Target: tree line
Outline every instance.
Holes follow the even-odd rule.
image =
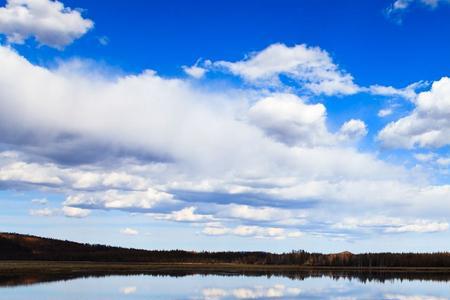
[[[82,261],[105,262],[138,262],[161,263],[223,263],[269,265],[289,265],[335,267],[383,268],[404,267],[450,267],[450,253],[446,252],[432,253],[370,253],[354,254],[347,252],[332,254],[311,253],[301,250],[280,254],[258,251],[250,252],[246,251],[198,252],[179,250],[145,250],[79,243],[18,234],[2,233],[0,237],[0,260],[35,260],[58,261]]]

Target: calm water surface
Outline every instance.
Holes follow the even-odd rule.
[[[312,277],[301,280],[275,276],[269,277],[198,275],[179,277],[139,275],[132,276],[118,276],[81,278],[72,280],[5,287],[0,287],[0,299],[17,300],[39,299],[48,300],[80,300],[87,299],[91,300],[138,299],[207,299],[211,300],[242,299],[334,299],[338,300],[363,299],[414,300],[439,300],[450,299],[450,282],[422,280],[407,280],[393,279],[382,282],[374,281],[363,282],[355,278],[351,279],[342,278],[336,279],[329,277]]]

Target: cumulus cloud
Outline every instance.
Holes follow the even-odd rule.
[[[224,88],[212,90],[186,79],[161,77],[151,70],[132,75],[105,76],[89,71],[91,67],[81,68],[65,65],[51,69],[33,64],[10,48],[0,46],[0,143],[5,152],[0,152],[0,183],[3,188],[22,187],[54,191],[66,195],[63,206],[88,210],[96,209],[148,213],[163,221],[200,223],[207,235],[233,235],[245,237],[287,238],[299,236],[303,231],[300,226],[323,226],[323,219],[337,222],[347,210],[369,208],[375,211],[386,210],[387,203],[409,208],[408,213],[420,215],[426,210],[440,216],[450,194],[450,187],[446,185],[430,185],[422,176],[403,167],[384,162],[373,153],[363,153],[347,143],[338,143],[339,132],[330,133],[326,125],[326,110],[323,104],[315,104],[286,91],[277,93],[265,90]],[[365,128],[363,121],[355,120],[342,127],[348,136],[362,136]],[[303,209],[310,209],[307,220],[296,213]],[[211,221],[223,222],[223,226],[206,225]]]
[[[90,210],[73,207],[65,206],[62,209],[63,214],[67,217],[74,218],[82,218],[86,217],[90,214]]]
[[[339,131],[339,135],[342,140],[355,140],[363,137],[367,135],[368,131],[367,129],[367,125],[361,120],[351,119],[343,124],[340,129]]]
[[[7,164],[0,167],[0,181],[13,181],[47,185],[57,185],[62,183],[62,181],[56,174],[57,170],[54,166],[50,164],[46,164],[42,165],[34,163],[18,162],[12,162],[14,163]]]
[[[207,226],[209,227],[205,227],[202,231],[203,234],[211,236],[219,236],[227,234],[230,231],[229,228],[228,228],[221,226]]]
[[[367,126],[362,120],[351,119],[343,124],[338,133],[333,134],[328,131],[326,124],[326,109],[323,104],[307,104],[302,99],[295,95],[291,94],[274,94],[255,103],[249,110],[249,118],[252,123],[265,131],[268,135],[281,142],[290,145],[299,145],[304,147],[333,145],[340,141],[356,140],[366,135],[368,131]]]
[[[276,94],[270,96],[255,103],[249,110],[249,117],[252,123],[261,128],[269,135],[284,143],[293,145],[297,144],[305,146],[322,145],[331,144],[333,137],[328,131],[325,124],[326,114],[326,108],[321,104],[307,104],[301,99],[295,95],[291,94]]]
[[[101,187],[114,188],[128,190],[145,190],[148,183],[141,177],[136,176],[123,172],[98,172],[86,171],[72,170],[66,174],[66,179],[69,179],[72,183],[73,188],[78,189],[97,189]]]
[[[210,221],[214,219],[213,216],[209,215],[197,214],[195,213],[196,209],[196,207],[190,206],[192,207],[187,207],[182,209],[178,211],[174,211],[168,214],[151,214],[155,219],[164,220],[166,220],[178,222],[201,222]]]
[[[157,190],[153,188],[149,188],[145,191],[134,191],[112,190],[108,190],[101,192],[81,193],[68,196],[64,204],[68,206],[82,206],[91,208],[116,209],[121,209],[125,210],[130,209],[137,209],[143,211],[150,210],[162,202],[165,204],[172,203],[174,200],[172,195],[162,191]]]
[[[28,38],[33,37],[41,44],[56,48],[63,48],[82,36],[94,26],[91,20],[83,18],[80,12],[66,7],[60,1],[46,0],[6,0],[6,6],[0,8],[0,33],[4,33],[10,43],[22,43]]]
[[[90,159],[97,159],[96,155],[104,147],[109,150],[102,153],[102,157],[107,157],[108,151],[132,155],[156,161],[187,160],[199,164],[202,160],[208,168],[220,166],[211,164],[227,157],[232,160],[238,157],[249,156],[249,151],[258,152],[258,146],[265,146],[267,149],[281,147],[273,144],[255,129],[234,119],[227,95],[212,93],[204,93],[191,88],[188,83],[175,79],[167,80],[157,76],[152,72],[145,72],[140,75],[122,77],[112,82],[106,79],[93,80],[85,78],[85,74],[73,74],[69,77],[62,74],[32,65],[9,49],[2,47],[0,53],[2,68],[0,79],[2,106],[0,130],[5,133],[3,141],[20,144],[35,143],[32,147],[48,141],[46,148],[56,152],[40,153],[59,158],[62,152],[76,151],[82,156],[87,149],[92,152]],[[243,143],[256,139],[259,145],[244,149],[233,149],[233,143]],[[233,142],[216,139],[217,134],[233,139]],[[229,166],[239,162],[224,159],[222,164]],[[50,92],[42,87],[48,84],[56,87]],[[12,78],[16,76],[23,79],[22,84]],[[116,120],[125,119],[136,121],[123,123]],[[30,87],[26,91],[20,87],[25,83]],[[8,132],[13,125],[17,135]],[[21,125],[16,123],[22,118],[27,121]],[[77,111],[72,108],[72,103],[77,103]],[[134,99],[130,104],[122,99]],[[34,135],[33,139],[24,138],[30,134]],[[40,99],[47,99],[44,106]],[[232,156],[228,155],[231,151],[236,153]],[[260,155],[255,155],[253,159],[258,159]],[[40,151],[45,150],[44,146],[39,148]]]
[[[303,217],[303,215],[294,213],[290,210],[286,210],[270,207],[254,207],[247,205],[232,204],[222,208],[220,215],[227,217],[239,219],[243,220],[256,221],[270,221],[285,220],[294,217]]]
[[[287,230],[283,228],[275,227],[268,227],[252,226],[242,225],[232,228],[225,227],[220,225],[216,226],[208,226],[203,229],[202,233],[206,235],[216,236],[227,235],[232,235],[242,237],[267,238],[275,239],[296,238],[303,236],[301,232],[297,230]]]
[[[32,65],[9,49],[2,47],[0,53],[2,64],[0,79],[1,118],[0,125],[3,143],[7,143],[58,161],[62,155],[74,155],[83,146],[90,148],[96,153],[102,150],[103,144],[110,145],[109,149],[123,148],[123,152],[102,152],[103,158],[109,155],[119,155],[124,152],[146,160],[151,164],[176,162],[181,168],[185,166],[210,175],[221,174],[228,169],[243,170],[252,169],[256,172],[273,172],[281,168],[308,163],[312,155],[334,155],[334,149],[316,151],[290,147],[276,143],[257,128],[241,120],[247,113],[240,115],[240,111],[233,107],[232,95],[199,92],[182,81],[174,79],[163,79],[150,72],[135,76],[127,76],[113,81],[84,79],[82,74],[72,74],[70,78],[57,72]],[[91,176],[79,181],[79,187],[91,186],[93,182],[105,182],[105,176]],[[320,105],[311,110],[318,110],[317,118],[321,121],[323,109]],[[379,164],[367,156],[352,152],[355,156]],[[41,87],[49,85],[55,86],[51,93]],[[123,123],[116,121],[123,118],[136,121]],[[34,139],[23,139],[19,137],[28,137],[32,132]],[[77,103],[77,110],[72,110],[72,103]],[[336,149],[338,155],[348,150]],[[30,86],[27,90],[22,89],[24,85]],[[48,99],[43,104],[39,99]],[[280,118],[275,117],[275,126]],[[122,100],[133,99],[131,103]],[[58,151],[49,153],[47,149]],[[88,159],[100,159],[94,156]],[[325,158],[321,161],[331,161]]]
[[[279,76],[283,75],[291,78],[315,94],[336,95],[348,95],[357,93],[359,89],[357,85],[353,82],[353,77],[349,74],[340,70],[327,52],[317,47],[310,47],[304,44],[291,47],[281,44],[274,44],[261,51],[253,54],[245,60],[234,62],[220,61],[212,64],[217,67],[224,68],[233,74],[241,77],[250,83],[278,85],[282,82]]]
[[[415,147],[438,148],[450,144],[450,78],[444,77],[438,81],[434,82],[430,90],[419,94],[416,101],[416,107],[409,115],[398,120],[390,123],[379,133],[378,138],[385,146],[395,148],[405,148],[410,149]]]
[[[220,205],[217,207],[213,214],[216,220],[235,221],[239,221],[248,225],[269,226],[278,226],[295,229],[299,226],[305,225],[308,221],[308,213],[304,210],[292,208],[279,208],[267,206],[257,206],[238,204],[230,204],[228,205]]]

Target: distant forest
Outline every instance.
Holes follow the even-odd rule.
[[[278,254],[263,252],[197,252],[178,250],[165,251],[132,249],[99,245],[94,245],[9,233],[0,233],[0,260],[31,260],[54,261],[81,261],[104,262],[132,262],[165,263],[223,263],[269,265],[289,265],[335,267],[385,268],[400,267],[450,267],[450,253],[446,252],[438,253],[374,253],[354,254],[347,252],[332,254],[311,253],[301,250]]]

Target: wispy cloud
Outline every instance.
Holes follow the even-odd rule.
[[[386,10],[386,15],[393,20],[399,24],[401,24],[403,20],[403,14],[413,6],[420,6],[425,7],[430,9],[434,9],[443,4],[449,4],[450,2],[449,0],[395,0]]]
[[[285,75],[297,81],[308,90],[316,94],[335,95],[347,95],[357,93],[359,89],[357,85],[353,82],[353,77],[349,74],[339,69],[327,52],[317,47],[310,47],[304,44],[291,47],[281,44],[274,44],[259,52],[251,54],[249,58],[236,62],[219,61],[212,64],[212,66],[225,69],[236,75],[240,76],[249,82],[258,84],[271,85],[280,85],[280,75]]]
[[[129,228],[125,228],[120,230],[120,233],[126,235],[134,236],[140,234],[138,233],[140,232],[135,229]]]
[[[32,198],[31,203],[36,204],[44,205],[48,204],[48,200],[45,198],[39,198],[41,199],[35,198],[37,199],[33,199]]]

